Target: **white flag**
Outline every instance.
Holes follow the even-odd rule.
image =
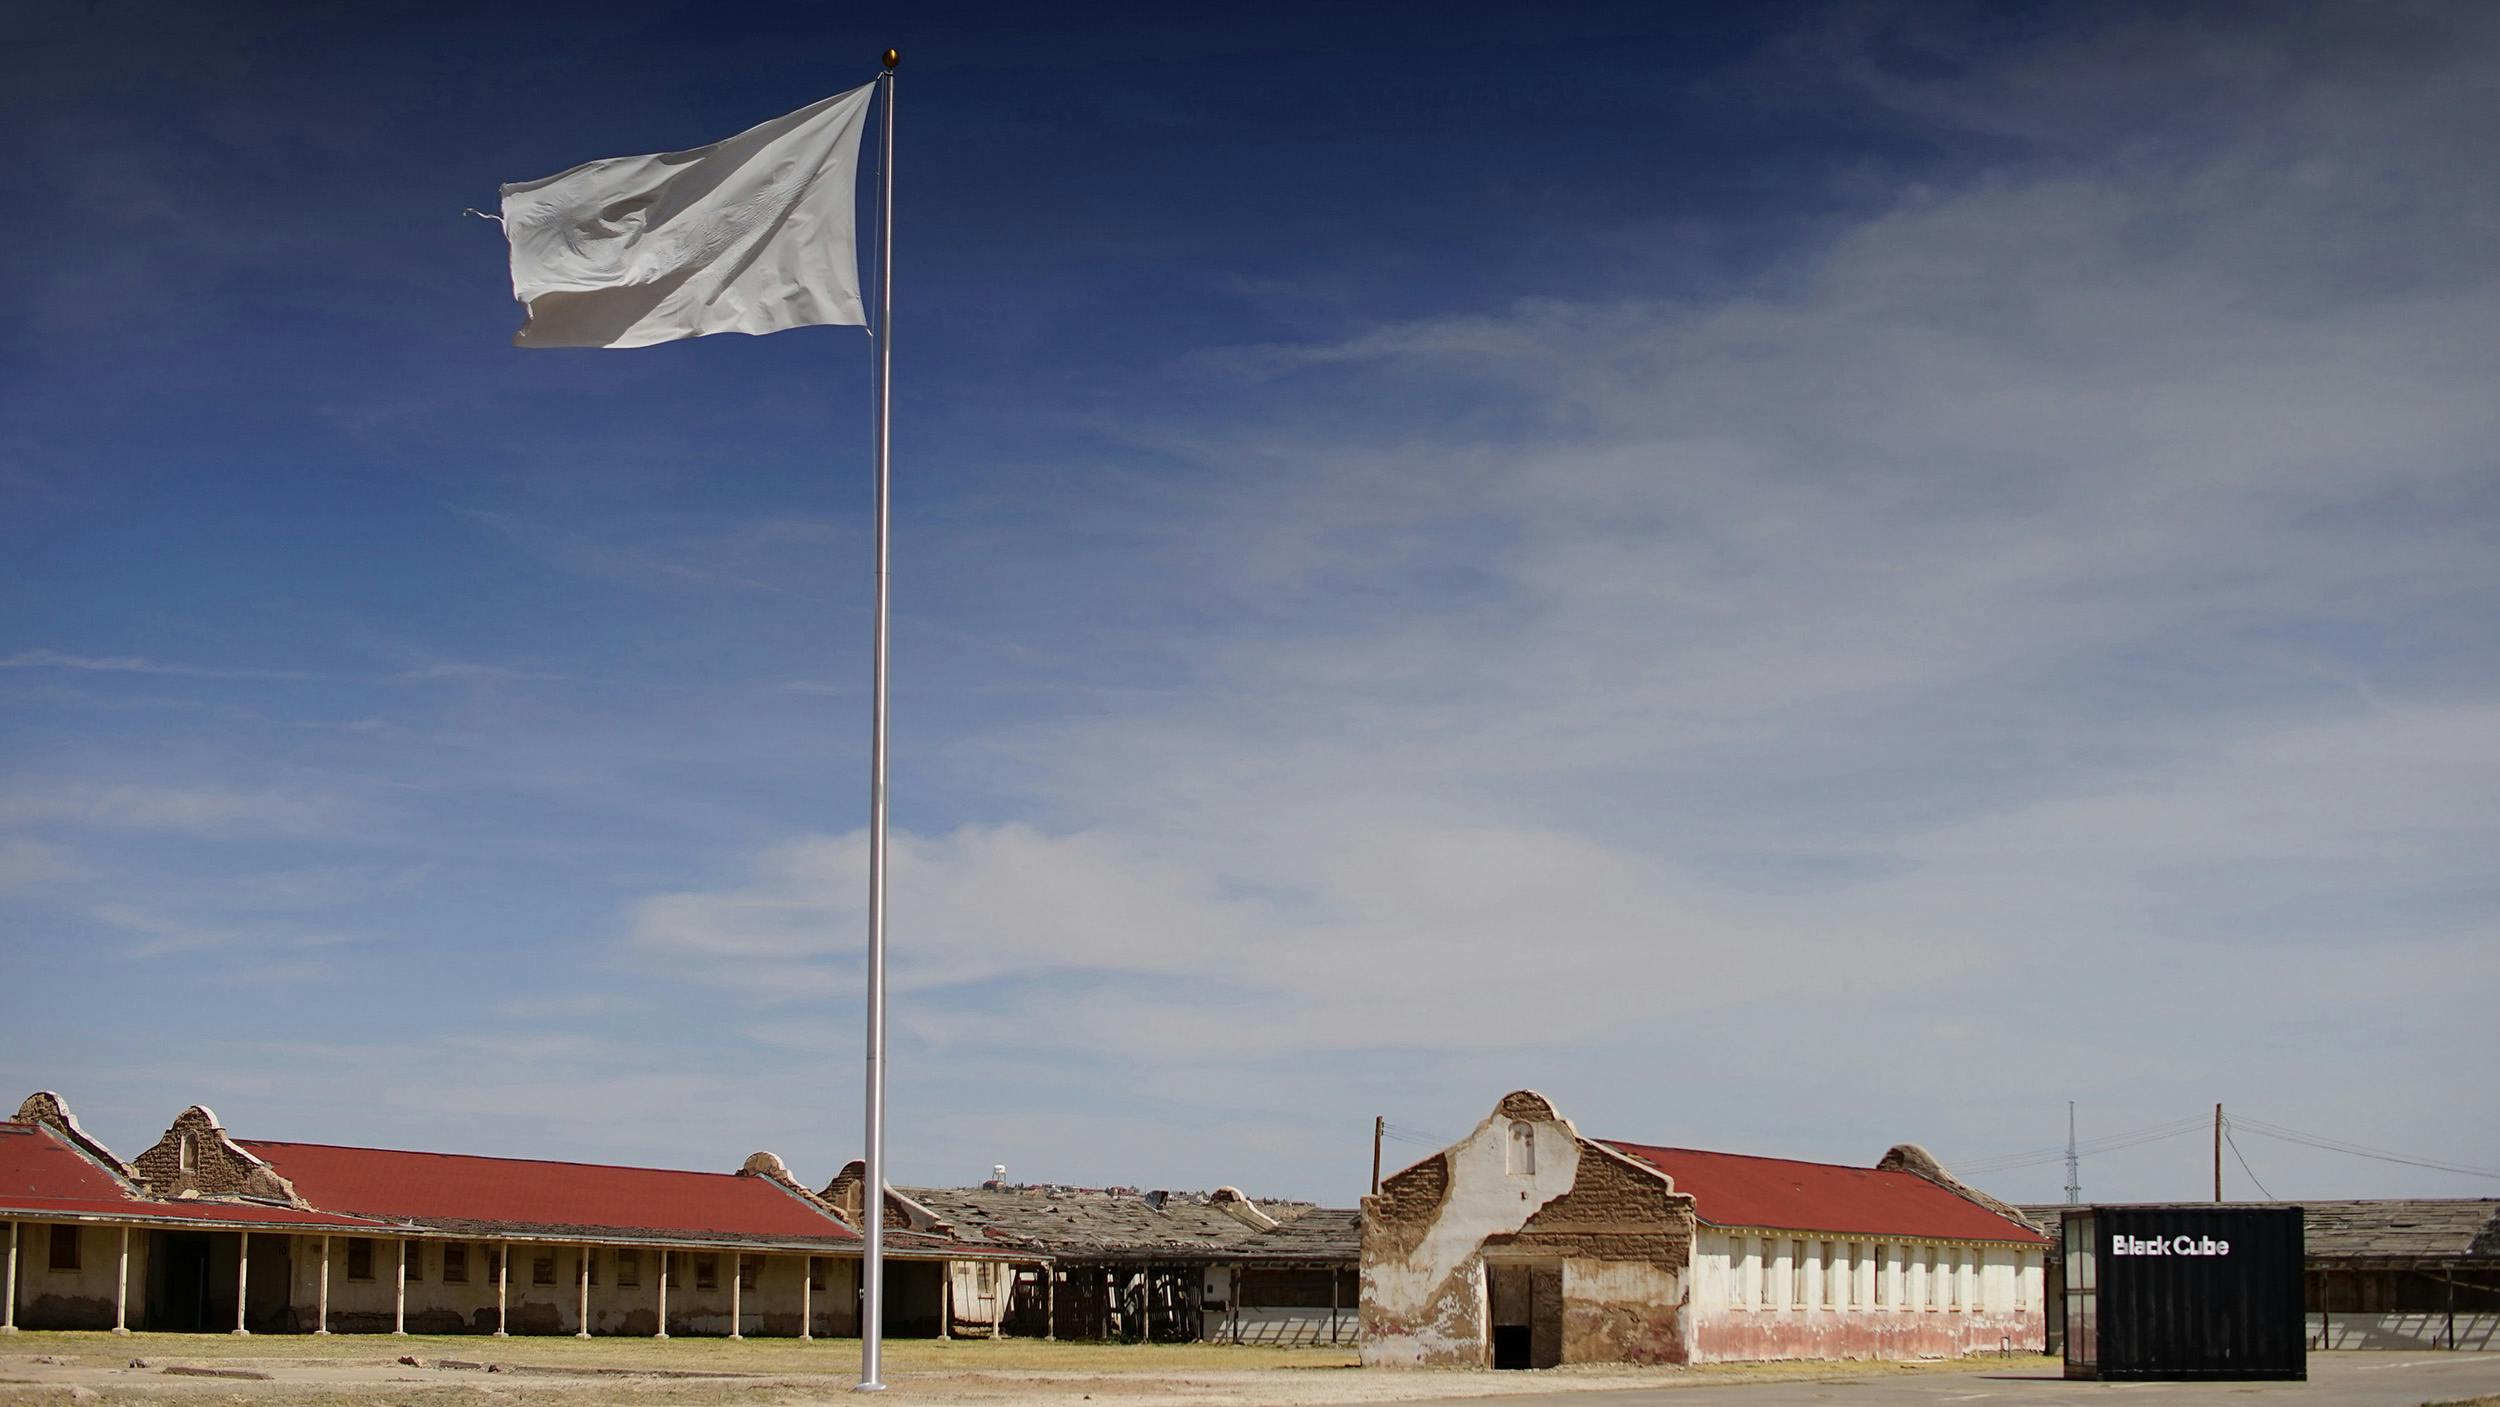
[[[515,297],[527,307],[527,321],[514,340],[521,347],[632,347],[722,332],[761,334],[810,325],[866,323],[855,253],[855,173],[873,82],[698,150],[597,160],[541,180],[502,186],[502,207]]]

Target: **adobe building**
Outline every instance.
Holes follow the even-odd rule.
[[[947,1293],[950,1332],[1129,1341],[1300,1344],[1351,1343],[1357,1335],[1358,1213],[1295,1202],[1258,1202],[1229,1186],[1207,1193],[1010,1183],[1001,1174],[975,1187],[888,1189],[885,1224],[896,1237],[940,1235],[1010,1255],[1015,1263],[991,1269],[956,1260]],[[854,1218],[860,1202],[863,1166],[854,1160],[823,1192],[824,1199]]]
[[[1897,1147],[1876,1167],[1861,1168],[1585,1138],[1538,1093],[1508,1094],[1468,1138],[1390,1177],[1363,1204],[1361,1239],[1361,1357],[1367,1366],[1547,1367],[1578,1362],[1687,1363],[1760,1359],[1934,1358],[2009,1347],[2037,1352],[2043,1341],[2043,1236],[2005,1206],[1959,1183],[1914,1144]]]
[[[39,1091],[0,1130],[0,1210],[9,1245],[0,1326],[188,1331],[787,1336],[854,1335],[858,1333],[860,1236],[770,1153],[757,1153],[731,1174],[233,1138],[206,1107],[188,1108],[153,1146],[126,1165],[82,1131],[57,1095]],[[947,1261],[990,1254],[925,1236],[890,1259],[888,1333],[934,1332]]]

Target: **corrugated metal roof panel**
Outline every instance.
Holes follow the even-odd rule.
[[[1694,1196],[1697,1218],[1710,1225],[1850,1234],[2042,1244],[2046,1239],[2028,1225],[1999,1215],[1922,1177],[1909,1173],[1605,1140],[1607,1145],[1667,1173],[1676,1191]]]
[[[856,1233],[777,1183],[760,1176],[419,1152],[259,1140],[237,1140],[288,1180],[303,1198],[319,1207],[364,1215],[526,1230],[565,1228],[581,1231],[737,1238],[856,1242]]]

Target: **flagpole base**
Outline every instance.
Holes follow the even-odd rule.
[[[855,1392],[882,1392],[888,1389],[884,1382],[871,1380],[857,1383],[852,1386],[851,1390]]]

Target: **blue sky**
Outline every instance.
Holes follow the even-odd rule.
[[[1455,1138],[1510,1087],[1539,1087],[1593,1134],[1863,1163],[1905,1138],[1982,1168],[2061,1141],[2070,1098],[2090,1139],[2209,1110],[2469,1168],[2500,1169],[2488,1016],[2500,972],[2500,403],[2498,19],[2485,7],[1755,5],[1272,9],[927,7],[893,22],[847,7],[136,6],[8,7],[0,111],[20,138],[0,349],[0,1084],[55,1088],[126,1151],[199,1099],[251,1135],[720,1167],[767,1147],[818,1179],[856,1150],[866,744],[868,345],[852,328],[614,352],[519,352],[498,231],[459,211],[587,158],[699,145],[866,79],[887,43],[904,50],[898,238],[893,1152],[898,1179],[1211,1185],[1350,1201],[1368,1171],[1370,1118]],[[2329,1154],[2245,1129],[2234,1193],[2493,1195],[2500,1180]],[[2208,1150],[2188,1134],[2088,1159],[2094,1196],[2198,1195]],[[2054,1197],[2054,1161],[1983,1178],[2007,1196]]]

